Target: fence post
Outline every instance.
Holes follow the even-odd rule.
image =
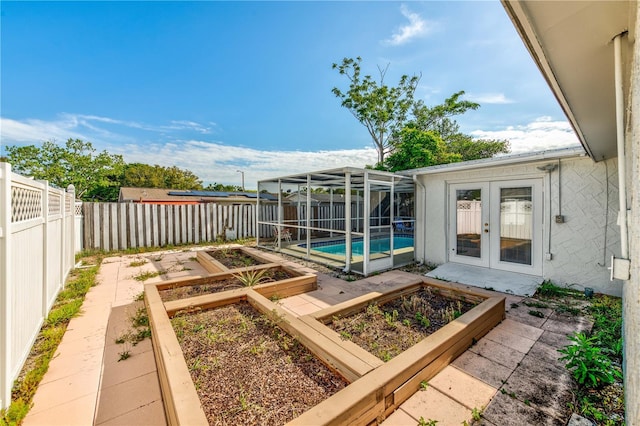
[[[42,235],[43,253],[42,266],[43,264],[42,273],[42,315],[45,319],[47,315],[47,307],[48,299],[47,297],[49,285],[49,248],[48,244],[49,224],[49,182],[45,180],[38,180],[36,181],[44,185],[42,199],[42,204],[43,230]],[[64,247],[62,244],[61,248],[63,251]],[[57,279],[62,279],[62,273],[61,276]]]
[[[0,408],[8,408],[11,399],[10,360],[11,354],[9,346],[10,332],[11,326],[10,322],[12,317],[11,306],[9,299],[9,288],[11,284],[11,251],[10,247],[11,231],[11,214],[12,210],[11,195],[11,165],[8,163],[0,162],[0,312],[3,312],[0,316],[0,353],[5,355],[0,358]]]
[[[74,261],[75,259],[75,253],[83,251],[84,239],[84,235],[83,231],[84,227],[83,220],[82,201],[74,202]],[[74,195],[74,201],[75,199],[75,193]]]
[[[65,261],[69,267],[64,267],[66,270],[64,274],[66,278],[68,272],[75,266],[75,240],[76,236],[75,217],[75,187],[73,184],[69,184],[64,195],[64,202],[65,200],[63,219],[66,225],[69,216],[71,218],[69,228],[65,236],[66,240],[65,249],[68,248],[69,253],[67,253],[68,257]],[[66,280],[63,278],[63,288],[64,290]],[[66,209],[68,205],[69,209]]]

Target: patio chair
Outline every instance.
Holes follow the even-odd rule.
[[[400,217],[395,217],[393,223],[393,227],[395,231],[400,232],[406,232],[410,233],[414,231],[414,225],[412,221],[405,222],[404,218]]]
[[[277,241],[278,239],[283,240],[287,242],[287,243],[291,243],[292,241],[291,233],[289,229],[288,228],[284,228],[280,231],[278,226],[273,226],[273,234]]]

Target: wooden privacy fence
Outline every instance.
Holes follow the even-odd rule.
[[[274,234],[274,225],[278,223],[278,206],[274,204],[260,204],[260,224],[256,224],[256,204],[243,204],[231,205],[212,203],[189,205],[165,205],[130,203],[82,203],[81,209],[83,216],[82,224],[83,234],[82,245],[84,249],[97,249],[107,251],[141,247],[163,247],[169,245],[192,244],[214,241],[222,237],[228,240],[256,237],[259,229],[260,238],[272,238]],[[329,206],[314,206],[311,210],[311,226],[344,230],[344,204],[335,204],[332,212]],[[283,209],[283,218],[284,226],[302,225],[306,223],[306,206],[285,205]],[[352,218],[352,230],[362,224],[362,219]]]
[[[75,232],[74,205],[75,194],[72,186],[66,191],[50,187],[46,181],[36,181],[11,172],[11,164],[0,162],[0,408],[5,408],[10,404],[12,383],[17,377],[47,315],[74,264],[74,236]]]
[[[140,247],[158,247],[214,241],[221,237],[231,240],[243,238],[251,238],[256,236],[256,206],[252,204],[226,205],[212,203],[192,205],[163,205],[128,203],[83,203],[84,229],[83,248],[88,249],[117,250]],[[275,215],[278,207],[274,205],[262,205],[261,210],[270,216]],[[261,226],[261,237],[271,237],[273,231],[269,227]]]

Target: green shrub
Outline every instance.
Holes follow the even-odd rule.
[[[601,348],[595,345],[597,340],[596,336],[588,337],[583,333],[577,333],[568,338],[574,343],[557,351],[565,355],[559,359],[566,362],[565,367],[571,371],[577,382],[582,386],[593,388],[608,384],[614,383],[617,378],[621,378],[621,374],[618,369],[613,368],[611,360],[602,352]]]

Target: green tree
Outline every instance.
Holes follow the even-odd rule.
[[[389,66],[384,68],[378,67],[380,77],[378,83],[369,75],[361,76],[361,57],[355,59],[345,57],[340,64],[333,63],[332,68],[337,69],[340,75],[346,76],[349,81],[349,89],[345,92],[336,87],[331,90],[335,96],[341,99],[341,105],[349,110],[359,122],[364,125],[372,138],[378,153],[378,163],[383,165],[385,157],[391,146],[390,141],[391,136],[405,125],[407,115],[414,103],[413,96],[420,77],[403,75],[400,79],[398,86],[394,87],[387,86],[384,81]]]
[[[430,131],[440,136],[450,154],[459,154],[459,161],[466,161],[492,157],[498,154],[510,152],[510,143],[505,140],[475,140],[469,135],[462,133],[457,122],[453,117],[463,114],[470,110],[476,110],[481,106],[477,103],[460,98],[466,93],[460,90],[448,98],[442,104],[431,107],[426,106],[421,100],[415,103],[412,111],[414,119],[408,124],[424,131]]]
[[[121,155],[112,155],[105,151],[97,153],[90,142],[69,138],[63,147],[51,141],[46,141],[39,147],[34,145],[24,146],[10,146],[6,147],[8,162],[12,164],[12,168],[15,172],[25,175],[32,176],[36,179],[48,180],[52,185],[65,189],[70,184],[74,184],[76,191],[76,197],[85,200],[99,199],[103,196],[113,200],[113,193],[118,194],[119,178],[125,165]]]
[[[455,93],[445,100],[444,103],[431,107],[425,105],[423,101],[418,101],[414,103],[412,111],[414,118],[412,122],[416,128],[426,131],[432,131],[438,134],[446,142],[448,142],[449,137],[459,133],[459,125],[451,117],[463,114],[470,110],[475,110],[479,108],[480,104],[459,98],[465,94],[464,90]]]
[[[237,185],[226,185],[217,183],[213,183],[204,188],[204,190],[210,191],[231,192],[242,192],[242,187]],[[246,192],[248,191],[243,191]]]
[[[132,163],[125,166],[123,176],[121,182],[121,186],[130,187],[156,188],[179,189],[202,189],[202,182],[199,177],[189,170],[179,168],[175,166],[165,167],[158,165],[151,165],[140,163]]]
[[[486,140],[482,139],[474,140],[471,136],[460,133],[450,136],[447,145],[447,149],[452,153],[460,155],[461,161],[467,161],[493,157],[499,154],[505,154],[510,152],[510,142],[506,140]]]
[[[447,146],[438,134],[432,131],[425,131],[408,126],[401,130],[397,136],[393,152],[387,156],[384,165],[384,169],[392,172],[454,162],[461,161],[461,155],[449,152]]]

